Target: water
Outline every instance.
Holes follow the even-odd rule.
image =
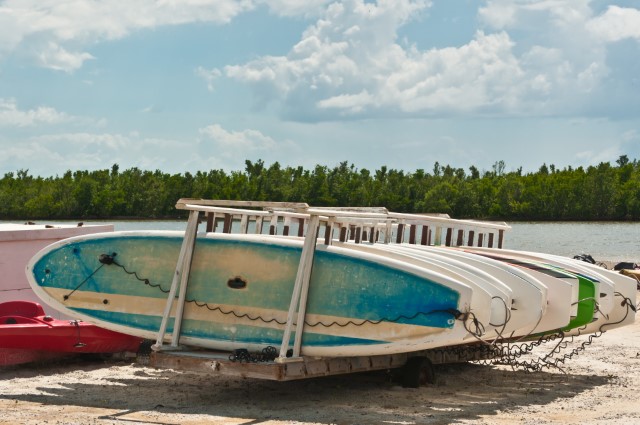
[[[577,254],[585,253],[590,255],[598,261],[630,261],[640,263],[640,222],[543,222],[524,222],[522,223],[509,223],[512,228],[505,236],[505,248],[548,253],[572,257]]]
[[[592,255],[597,261],[627,261],[640,262],[640,223],[616,222],[516,222],[508,224],[513,228],[505,234],[505,248],[548,253],[571,257],[578,254],[585,253]],[[114,222],[116,230],[185,230],[187,221],[140,221],[138,222]]]
[[[597,261],[630,261],[640,263],[640,222],[515,222],[509,223],[512,229],[505,234],[505,248],[548,253],[571,257],[578,254],[584,253],[592,255]],[[116,231],[139,230],[186,230],[186,221],[166,221],[86,221],[87,224],[96,223],[113,223]],[[41,224],[50,222],[38,222]]]

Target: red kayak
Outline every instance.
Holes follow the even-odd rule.
[[[8,301],[0,304],[0,366],[14,365],[36,361],[63,357],[74,354],[90,353],[111,354],[116,353],[131,352],[135,353],[139,350],[142,339],[104,329],[91,324],[75,320],[59,320],[46,315],[41,305],[31,301]]]

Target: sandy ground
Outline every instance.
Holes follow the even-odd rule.
[[[510,367],[467,363],[436,366],[436,382],[416,389],[404,388],[393,382],[388,373],[377,372],[284,382],[188,374],[170,370],[158,370],[144,366],[139,362],[75,360],[0,369],[0,424],[341,424],[585,424],[623,424],[640,423],[640,379],[640,314],[634,325],[608,331],[581,354],[567,361],[562,369],[528,372]],[[538,356],[546,354],[552,347],[544,346],[535,351]]]

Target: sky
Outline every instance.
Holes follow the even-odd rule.
[[[244,170],[246,160],[311,169],[320,164],[332,168],[345,160],[359,169],[432,170],[436,161],[456,168],[490,170],[497,161],[504,161],[506,171],[536,172],[543,163],[557,168],[587,166],[616,161],[621,155],[640,160],[640,2],[636,0],[271,0],[0,0],[0,175],[25,170],[38,177],[61,176],[67,171],[108,169],[117,163],[121,170],[132,168],[170,173]]]

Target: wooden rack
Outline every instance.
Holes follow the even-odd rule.
[[[178,261],[152,356],[152,365],[159,367],[173,367],[180,364],[192,370],[234,374],[282,380],[399,366],[406,362],[410,354],[342,359],[308,359],[301,355],[301,345],[311,271],[317,242],[332,245],[334,240],[353,244],[400,243],[455,246],[470,245],[502,248],[505,232],[511,228],[505,224],[453,219],[444,214],[407,214],[390,212],[385,208],[339,208],[311,207],[305,203],[187,199],[177,201],[176,208],[189,211],[189,217]],[[248,366],[242,363],[233,363],[214,353],[187,352],[179,345],[183,313],[192,257],[197,237],[198,227],[201,222],[206,222],[206,232],[276,235],[303,238],[303,247],[278,358],[268,364]],[[165,344],[165,336],[175,303],[175,309],[173,329],[170,344]],[[446,357],[436,356],[431,352],[421,352],[420,357],[436,362]],[[292,332],[294,337],[292,355],[289,351]],[[461,358],[457,361],[470,360]]]
[[[488,222],[453,219],[445,214],[413,214],[389,212],[385,207],[358,208],[351,207],[343,208],[311,207],[305,203],[294,203],[251,201],[208,200],[182,198],[177,203],[175,208],[193,211],[203,211],[206,215],[206,232],[247,233],[305,237],[309,217],[316,214],[320,220],[320,233],[324,238],[324,243],[330,245],[334,239],[344,242],[364,243],[404,243],[424,245],[469,246],[502,248],[505,234],[510,228],[505,222]]]

